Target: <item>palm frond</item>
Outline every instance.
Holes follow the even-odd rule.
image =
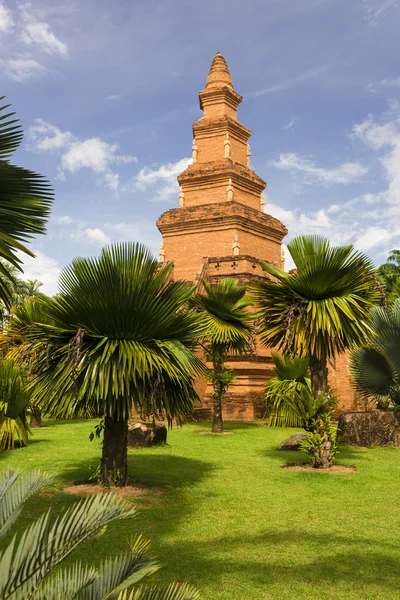
[[[18,119],[14,118],[15,114],[14,112],[7,112],[11,104],[0,106],[0,160],[6,160],[18,149],[23,137],[23,132],[21,127],[20,127]],[[5,96],[0,96],[0,103],[5,99]]]
[[[117,519],[130,519],[135,515],[135,511],[126,502],[111,495],[98,495],[81,500],[55,519],[54,524],[50,522],[50,511],[45,514],[33,523],[22,535],[17,545],[16,536],[0,556],[0,597],[5,600],[17,598],[28,598],[34,589],[74,550],[84,542],[100,535],[104,532],[106,526]]]
[[[21,475],[20,471],[15,471],[9,467],[0,477],[0,540],[4,537],[19,515],[23,505],[31,496],[42,488],[51,484],[53,480],[52,477],[37,470]]]

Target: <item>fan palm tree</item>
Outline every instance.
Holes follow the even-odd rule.
[[[293,356],[291,359],[288,355],[281,356],[272,353],[272,358],[274,365],[274,370],[275,376],[268,381],[265,389],[264,396],[266,403],[266,414],[269,426],[290,427],[302,426],[302,422],[299,418],[297,414],[292,408],[289,401],[295,399],[301,392],[305,388],[311,390],[310,380],[308,376],[309,366],[309,358]]]
[[[0,290],[0,299],[9,307],[11,303],[10,289],[6,282],[12,278],[11,266],[22,272],[21,266],[22,262],[18,255],[18,251],[35,256],[25,245],[34,235],[45,233],[45,227],[51,205],[53,195],[51,186],[43,177],[33,172],[11,164],[10,159],[21,143],[23,136],[22,130],[13,112],[7,112],[10,105],[0,106],[0,257],[6,262],[0,262]]]
[[[126,552],[92,565],[84,565],[80,562],[66,568],[59,567],[79,546],[102,535],[107,527],[116,521],[132,519],[137,512],[126,502],[109,493],[91,496],[74,503],[71,507],[52,519],[50,510],[24,530],[18,541],[15,536],[8,546],[0,554],[0,597],[4,600],[70,600],[78,598],[82,600],[170,600],[199,600],[199,593],[190,586],[175,584],[159,587],[143,585],[142,580],[158,570],[159,566],[150,553],[149,543],[140,536],[132,539],[129,548]],[[37,471],[23,475],[9,468],[0,478],[0,540],[11,529],[24,504],[30,496],[52,482],[52,478]]]
[[[198,316],[184,309],[193,288],[189,283],[170,280],[171,263],[159,268],[158,262],[143,245],[131,243],[113,245],[102,250],[100,257],[91,259],[77,258],[60,274],[59,293],[55,298],[40,296],[36,299],[44,316],[25,329],[24,340],[34,361],[34,372],[31,388],[35,402],[47,413],[60,418],[92,414],[104,416],[104,432],[100,479],[106,485],[125,485],[127,478],[127,444],[128,422],[133,404],[137,408],[157,404],[169,420],[191,412],[193,401],[198,398],[192,386],[195,376],[204,370],[202,363],[191,351],[201,333]],[[12,336],[12,324],[8,334]]]
[[[202,285],[205,293],[199,292],[193,297],[190,303],[199,314],[204,328],[204,334],[201,338],[206,352],[206,356],[213,364],[212,382],[213,386],[213,417],[212,432],[217,433],[223,433],[223,419],[222,412],[223,396],[232,380],[232,372],[224,368],[228,353],[240,354],[249,349],[252,332],[251,322],[253,321],[253,316],[247,309],[252,303],[252,299],[246,295],[247,286],[239,284],[235,279],[226,278],[214,285],[209,284],[203,280]]]
[[[334,247],[324,238],[317,236],[299,236],[288,243],[288,249],[296,266],[295,270],[289,273],[272,264],[262,263],[263,270],[273,277],[273,281],[254,283],[254,290],[262,319],[261,339],[267,346],[276,347],[286,353],[309,357],[311,382],[314,399],[328,391],[328,379],[327,360],[349,348],[361,345],[370,331],[369,323],[369,309],[381,298],[373,264],[367,256],[354,250],[352,246]]]
[[[372,333],[366,346],[355,350],[352,354],[350,367],[354,383],[358,392],[368,399],[374,398],[377,403],[400,407],[400,299],[397,299],[392,306],[386,310],[381,307],[374,307],[371,311],[371,323]]]

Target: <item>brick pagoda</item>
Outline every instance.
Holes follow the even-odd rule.
[[[266,184],[250,167],[250,130],[238,121],[237,111],[243,97],[234,90],[231,77],[224,57],[218,53],[213,59],[204,90],[199,92],[200,108],[204,114],[193,126],[192,164],[177,177],[180,186],[179,207],[164,212],[157,222],[162,238],[160,260],[174,262],[173,278],[194,281],[201,287],[201,279],[213,283],[224,277],[234,277],[244,282],[267,277],[259,264],[261,260],[283,266],[281,243],[288,230],[280,221],[264,212],[264,191]],[[224,419],[251,420],[263,416],[263,390],[272,373],[271,352],[256,342],[254,351],[251,356],[232,358],[226,366],[235,369],[238,378],[224,399]],[[330,367],[330,383],[337,388],[342,408],[354,409],[354,394],[350,385],[346,356],[337,359]],[[212,405],[212,386],[204,380],[198,383],[198,391],[203,404],[196,411],[200,417],[209,417]]]
[[[166,211],[156,222],[163,238],[160,259],[174,262],[174,278],[194,281],[200,285],[201,278],[212,283],[229,276],[245,282],[266,276],[259,263],[261,259],[282,265],[281,242],[287,231],[280,221],[264,213],[264,191],[266,184],[250,167],[250,148],[248,142],[252,132],[237,120],[237,109],[243,98],[234,89],[225,59],[218,53],[213,60],[204,90],[199,93],[200,107],[204,114],[193,126],[193,163],[177,177],[180,187],[180,207]],[[231,419],[253,419],[262,415],[262,392],[271,373],[271,360],[269,351],[258,346],[252,357],[232,358],[228,365],[236,370],[238,379],[225,398],[224,417]],[[203,401],[204,415],[211,406],[211,386],[202,381],[199,385],[199,394]]]

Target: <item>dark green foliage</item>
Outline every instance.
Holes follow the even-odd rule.
[[[351,371],[356,390],[366,398],[373,399],[380,405],[389,405],[400,407],[400,299],[396,299],[392,306],[385,309],[381,307],[374,307],[371,311],[371,324],[372,332],[367,345],[353,352],[351,363]]]
[[[9,160],[21,143],[23,135],[22,130],[12,112],[6,112],[10,105],[0,106],[0,257],[6,262],[0,262],[0,299],[6,306],[10,306],[12,299],[9,286],[6,281],[12,279],[12,267],[21,270],[21,261],[16,252],[21,251],[32,256],[32,252],[24,245],[35,235],[45,233],[45,226],[50,210],[53,194],[50,184],[41,176],[31,171],[12,165]]]
[[[25,410],[29,400],[29,395],[26,389],[26,383],[20,369],[13,360],[0,360],[0,451],[9,450],[14,448],[16,436],[24,446],[28,444],[28,429],[25,414]]]

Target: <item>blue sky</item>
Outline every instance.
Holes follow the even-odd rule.
[[[26,277],[41,279],[48,294],[56,291],[58,271],[76,255],[96,255],[104,243],[131,239],[146,243],[157,253],[160,238],[154,222],[163,211],[178,206],[176,176],[188,163],[192,139],[191,126],[201,116],[196,93],[203,88],[213,55],[219,50],[227,60],[236,90],[245,97],[238,116],[251,131],[252,168],[268,182],[266,211],[281,219],[289,229],[289,237],[302,233],[320,233],[336,243],[353,243],[379,263],[385,260],[387,251],[400,245],[400,69],[399,54],[400,0],[171,0],[96,0],[15,2],[0,0],[0,89],[21,119],[26,135],[15,161],[47,176],[54,184],[56,196],[47,235],[36,239],[32,246],[38,258],[26,261]]]

